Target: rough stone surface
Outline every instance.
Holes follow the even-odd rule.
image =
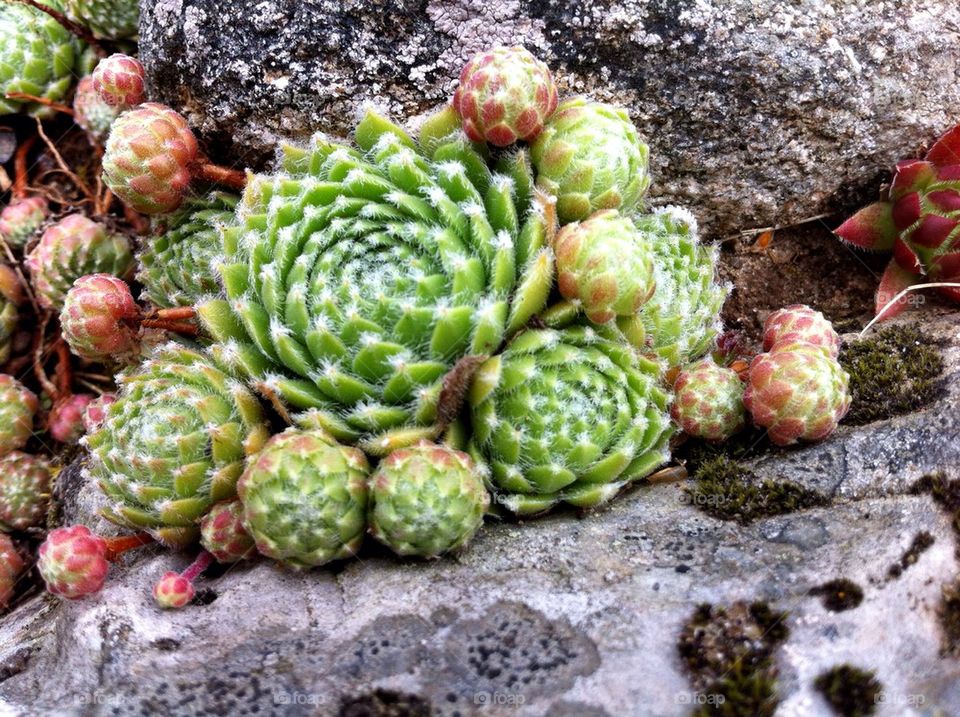
[[[927,495],[911,495],[909,486],[935,468],[960,477],[960,314],[926,308],[924,329],[940,344],[948,366],[943,397],[923,411],[857,428],[842,428],[824,444],[762,456],[752,467],[761,475],[793,480],[830,494],[831,506],[756,521],[747,527],[710,518],[688,503],[681,483],[637,487],[598,514],[583,518],[567,512],[520,524],[489,525],[462,556],[429,562],[397,561],[371,544],[357,561],[298,574],[265,562],[239,565],[198,581],[202,602],[172,613],[157,609],[149,593],[153,583],[164,571],[184,568],[190,556],[150,550],[116,569],[102,594],[69,604],[41,594],[0,619],[0,700],[24,714],[183,714],[336,715],[345,699],[380,703],[395,693],[442,716],[612,717],[689,714],[694,695],[676,651],[678,630],[699,603],[762,599],[789,613],[790,638],[776,653],[782,702],[778,714],[797,717],[829,713],[811,684],[819,673],[844,661],[876,672],[885,692],[880,717],[916,714],[960,714],[957,659],[940,657],[939,586],[958,573],[957,548],[949,518]],[[843,612],[830,612],[808,590],[833,578],[848,578],[864,589],[863,604]],[[90,520],[97,501],[81,498],[91,490],[72,470],[60,494],[66,521]],[[934,544],[895,580],[886,575],[921,530],[934,536]]]
[[[879,182],[895,161],[912,153],[960,120],[960,6],[952,0],[902,0],[895,2],[804,0],[596,0],[574,3],[551,0],[241,0],[143,0],[140,38],[151,98],[183,110],[224,161],[259,165],[272,154],[277,137],[303,138],[316,131],[348,134],[360,105],[372,101],[400,119],[419,116],[446,100],[467,57],[493,44],[523,44],[549,62],[565,94],[580,93],[625,105],[651,145],[654,203],[690,203],[713,235],[724,235],[750,227],[786,224],[850,206],[876,195]]]

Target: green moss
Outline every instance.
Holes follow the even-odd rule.
[[[899,561],[890,566],[887,573],[888,580],[899,578],[905,570],[916,563],[920,555],[933,545],[935,540],[932,534],[927,531],[921,531],[914,536],[911,544],[901,557]]]
[[[693,714],[702,716],[711,715],[733,716],[750,714],[764,717],[773,716],[778,702],[776,687],[776,669],[772,659],[774,650],[788,637],[789,631],[785,623],[786,613],[773,610],[765,603],[736,602],[728,607],[700,605],[680,632],[678,650],[690,674],[693,686],[707,697]]]
[[[837,714],[843,717],[865,717],[875,712],[882,687],[872,671],[865,671],[847,664],[833,668],[817,677],[814,683],[815,688],[822,694]]]
[[[943,646],[942,651],[944,655],[960,659],[960,575],[951,583],[945,584],[942,588],[942,599],[938,610],[943,636]]]
[[[941,390],[939,378],[944,368],[943,358],[920,329],[913,325],[897,325],[882,329],[873,336],[853,343],[841,353],[840,362],[850,375],[852,406],[844,422],[850,425],[860,425],[914,411],[928,404],[938,396]]]
[[[857,584],[847,579],[836,579],[827,582],[810,590],[808,594],[821,597],[824,606],[831,611],[838,612],[853,609],[859,606],[863,599],[863,591]]]
[[[823,494],[790,481],[777,481],[760,478],[736,461],[724,456],[719,456],[701,463],[695,475],[696,483],[685,490],[687,501],[706,513],[721,520],[734,520],[746,525],[762,517],[789,513],[812,507],[826,505],[829,501]]]

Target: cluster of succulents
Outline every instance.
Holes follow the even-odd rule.
[[[113,40],[121,40],[135,38],[138,32],[140,9],[140,0],[64,0],[68,16],[91,30],[95,37]]]

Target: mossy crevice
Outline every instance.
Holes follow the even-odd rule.
[[[719,456],[701,462],[694,477],[696,481],[692,487],[685,488],[686,497],[689,502],[707,514],[719,519],[736,521],[742,524],[749,524],[760,518],[790,513],[813,507],[828,505],[829,499],[823,494],[791,481],[762,479],[740,463],[726,456]]]
[[[821,597],[823,605],[829,610],[837,612],[853,609],[859,606],[863,599],[863,590],[854,582],[843,578],[831,580],[808,591],[810,595]]]
[[[882,685],[875,677],[875,673],[857,668],[848,664],[844,664],[835,667],[819,675],[813,685],[824,697],[836,713],[842,717],[866,717],[875,713],[882,691]]]
[[[678,641],[678,650],[690,675],[693,687],[708,697],[694,712],[694,716],[718,715],[729,716],[750,714],[760,717],[772,717],[779,701],[776,689],[777,669],[773,660],[774,650],[790,636],[785,621],[788,613],[776,611],[764,602],[736,602],[728,606],[700,605],[682,629]]]
[[[910,545],[898,561],[889,567],[887,573],[887,580],[893,580],[899,578],[905,570],[914,565],[922,554],[934,544],[935,540],[933,535],[927,531],[920,531],[914,537]]]
[[[843,422],[848,425],[861,425],[915,411],[929,404],[942,393],[941,378],[944,368],[944,361],[939,351],[928,337],[915,325],[897,325],[883,328],[871,337],[853,342],[842,351],[839,360],[844,369],[850,374],[851,408]]]

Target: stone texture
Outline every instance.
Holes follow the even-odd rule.
[[[653,202],[691,204],[714,236],[746,228],[789,223],[852,206],[876,195],[879,181],[898,158],[909,156],[959,120],[960,6],[951,0],[903,0],[896,2],[804,0],[792,3],[763,0],[598,0],[583,4],[546,0],[237,0],[143,0],[140,38],[151,98],[183,110],[223,161],[257,166],[271,156],[277,137],[303,138],[316,131],[347,134],[360,107],[371,100],[400,120],[421,115],[447,99],[468,56],[493,44],[524,44],[555,69],[563,93],[583,93],[627,106],[652,147]]]
[[[880,717],[905,715],[921,698],[923,714],[960,714],[957,660],[940,657],[939,586],[958,572],[956,545],[949,519],[926,495],[909,495],[910,484],[927,472],[942,467],[955,478],[960,464],[960,314],[926,307],[925,328],[941,346],[948,366],[943,397],[923,411],[857,428],[843,428],[823,444],[765,455],[752,465],[760,475],[791,479],[831,494],[833,505],[741,525],[714,520],[690,506],[679,483],[637,487],[600,513],[583,518],[566,512],[523,523],[490,524],[462,556],[429,562],[399,561],[370,544],[357,561],[297,574],[264,562],[234,566],[197,582],[204,603],[161,613],[150,597],[151,584],[168,569],[182,569],[191,557],[149,549],[116,569],[104,592],[92,599],[66,604],[44,595],[33,597],[0,620],[0,700],[28,714],[179,714],[336,715],[343,700],[369,699],[378,688],[404,694],[408,703],[431,706],[439,716],[617,717],[688,714],[694,696],[675,649],[679,629],[698,603],[762,599],[789,613],[790,637],[775,655],[783,700],[778,716],[827,715],[826,705],[811,686],[818,673],[844,661],[876,671],[885,691]],[[832,578],[850,578],[864,589],[864,603],[843,613],[829,612],[808,590]],[[63,475],[60,496],[66,520],[89,520],[98,503],[75,469]],[[929,531],[935,542],[896,580],[886,576],[920,531]]]

